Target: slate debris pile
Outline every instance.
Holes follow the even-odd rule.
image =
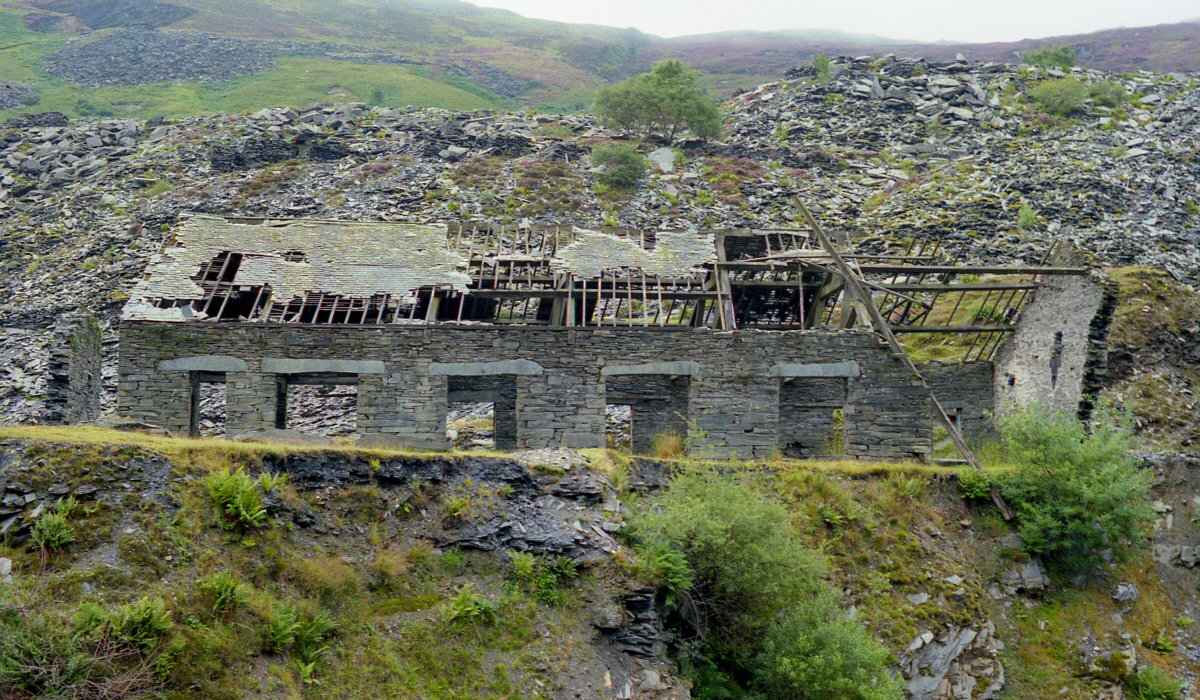
[[[380,51],[366,46],[320,42],[275,41],[240,39],[211,34],[191,32],[159,31],[152,26],[133,23],[92,38],[81,39],[46,57],[44,64],[47,71],[64,80],[93,87],[143,85],[166,81],[216,82],[275,69],[274,55],[289,55],[370,64],[403,65],[423,65],[424,61]],[[480,86],[506,96],[524,94],[524,83],[501,69],[480,63],[468,68],[459,65],[456,73]]]
[[[524,95],[527,91],[525,82],[504,70],[488,64],[477,62],[470,62],[465,64],[457,64],[446,66],[443,70],[446,74],[466,79],[478,86],[505,97],[515,98]]]
[[[1069,122],[1048,118],[1028,94],[1041,79],[1055,79],[1062,73],[1003,65],[838,58],[826,83],[803,71],[743,94],[727,105],[726,134],[720,143],[681,142],[683,156],[669,161],[661,151],[646,177],[629,193],[606,192],[587,155],[595,144],[619,137],[589,116],[378,108],[356,103],[171,120],[68,119],[57,113],[17,116],[0,128],[0,327],[44,330],[62,314],[82,307],[112,318],[181,215],[190,212],[266,217],[429,222],[475,220],[647,227],[794,226],[793,196],[800,195],[829,228],[851,231],[865,252],[901,251],[910,235],[970,242],[965,263],[1040,262],[1051,240],[1069,238],[1101,264],[1164,267],[1184,281],[1200,283],[1200,206],[1200,92],[1181,76],[1143,73],[1121,76],[1079,70],[1071,74],[1085,83],[1119,82],[1131,95],[1119,110],[1088,103]],[[1023,206],[1034,219],[1019,226]]]
[[[33,88],[14,81],[0,79],[0,110],[19,109],[26,106],[37,104],[40,100],[40,94]]]
[[[260,43],[207,34],[193,33],[161,32],[144,26],[133,26],[104,34],[99,39],[77,41],[46,57],[44,64],[48,72],[64,80],[91,87],[144,85],[161,82],[197,81],[208,82],[226,81],[239,76],[271,70],[275,65],[272,56]]]
[[[834,60],[829,83],[814,81],[811,69],[791,72],[790,79],[739,95],[728,119],[728,141],[753,151],[782,147],[807,162],[796,187],[829,226],[894,237],[918,235],[980,241],[978,259],[1036,261],[1048,238],[1069,237],[1108,264],[1164,266],[1190,281],[1200,279],[1195,234],[1200,183],[1195,163],[1200,135],[1200,97],[1189,76],[1140,73],[1121,76],[1077,68],[1067,72],[1009,65],[865,58]],[[1127,103],[1113,109],[1089,102],[1067,122],[1045,115],[1029,94],[1039,82],[1070,77],[1090,85],[1119,83],[1128,93]],[[1022,205],[1036,212],[1037,222],[1024,230],[1017,226]]]

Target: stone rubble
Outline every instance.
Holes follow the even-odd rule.
[[[33,88],[17,82],[0,78],[0,111],[12,109],[19,109],[31,105],[36,105],[40,100],[40,94]]]
[[[978,629],[950,627],[940,635],[928,631],[914,639],[901,659],[900,666],[906,682],[905,691],[910,700],[995,700],[1004,687],[1005,679],[1004,669],[997,655],[1004,645],[994,637],[995,625],[989,620]]]

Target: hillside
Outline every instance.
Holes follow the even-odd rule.
[[[387,107],[425,106],[455,109],[533,107],[547,111],[585,110],[596,87],[647,70],[656,59],[679,58],[705,72],[705,85],[722,96],[779,78],[788,69],[820,53],[857,55],[868,53],[950,60],[960,53],[984,61],[1016,62],[1020,50],[1061,42],[1075,46],[1085,65],[1119,73],[1138,69],[1186,72],[1200,68],[1200,24],[1186,23],[1001,44],[956,46],[907,44],[875,36],[826,31],[737,32],[664,39],[633,30],[535,20],[454,0],[419,2],[412,0],[178,0],[170,3],[145,0],[8,0],[0,5],[0,111],[59,111],[72,116],[178,117],[284,106],[302,107],[322,101],[360,101]]]
[[[411,697],[688,698],[693,684],[659,653],[681,649],[663,587],[635,564],[639,555],[629,532],[676,474],[703,467],[590,451],[591,464],[564,474],[529,468],[509,457],[321,451],[158,438],[101,431],[9,429],[0,435],[0,477],[6,484],[5,515],[18,495],[17,519],[0,516],[9,539],[0,549],[0,616],[9,663],[0,673],[0,688],[35,693],[86,677],[84,686],[137,698],[158,691],[180,698]],[[907,465],[780,463],[727,465],[725,480],[784,507],[803,546],[824,550],[824,576],[844,608],[886,647],[892,669],[913,688],[936,688],[943,678],[979,698],[1041,699],[1051,687],[1059,698],[1080,699],[1118,691],[1125,675],[1159,667],[1195,686],[1194,574],[1143,549],[1131,563],[1106,567],[1081,587],[1049,578],[991,506],[966,500],[951,472]],[[260,490],[266,514],[252,526],[232,525],[214,505],[214,478],[232,467],[270,475]],[[155,621],[125,658],[63,633],[108,614]],[[1185,485],[1187,465],[1159,464],[1154,499],[1179,514],[1155,535],[1162,551],[1192,538],[1182,512],[1194,490]],[[46,511],[70,495],[66,521],[75,539],[41,554],[29,541],[33,510]],[[525,579],[515,549],[541,568],[568,557],[577,562],[551,578]],[[478,539],[503,518],[504,541]],[[122,628],[113,623],[111,642],[120,651]],[[15,643],[40,656],[12,656]],[[947,698],[942,692],[916,691],[918,697]],[[65,666],[69,649],[81,655]]]

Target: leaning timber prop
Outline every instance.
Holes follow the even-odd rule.
[[[912,361],[877,308],[872,297],[866,292],[858,275],[854,274],[817,221],[797,197],[793,201],[808,225],[817,237],[822,247],[834,262],[844,280],[846,288],[858,303],[868,312],[878,332],[888,343],[891,348],[905,363],[917,378],[928,388],[928,383]],[[949,417],[937,397],[930,393],[937,419],[947,431],[959,451],[971,467],[982,471],[983,467],[967,444],[959,429]],[[1006,520],[1011,520],[1016,514],[1004,501],[995,485],[991,489],[991,499]]]

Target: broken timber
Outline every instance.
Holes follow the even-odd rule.
[[[871,298],[862,287],[858,275],[854,274],[815,219],[799,199],[795,198],[795,203],[807,223],[838,268],[845,282],[846,286],[868,312],[877,330],[896,354],[900,356],[916,377],[927,387],[927,382],[898,341]],[[949,417],[939,400],[931,392],[931,398],[938,420],[948,432],[961,454],[973,468],[982,471],[983,467],[967,444],[959,429]],[[994,484],[991,488],[991,498],[1006,520],[1011,520],[1016,514],[1007,505]]]

